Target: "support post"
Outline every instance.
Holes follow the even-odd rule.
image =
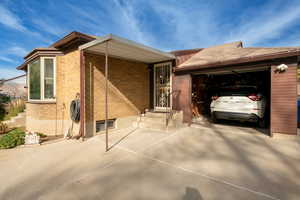
[[[106,142],[106,151],[110,150],[109,149],[108,144],[108,42],[106,42],[105,49],[105,126]]]
[[[84,140],[85,134],[85,56],[83,50],[81,50],[80,53],[80,132],[79,136],[83,138],[81,139]]]

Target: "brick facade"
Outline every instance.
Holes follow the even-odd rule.
[[[28,102],[26,105],[26,129],[30,131],[34,131],[39,132],[50,135],[61,135],[65,133],[70,127],[71,122],[70,119],[70,113],[69,109],[71,101],[75,98],[76,94],[80,92],[80,66],[79,51],[75,50],[68,53],[62,56],[57,56],[56,59],[56,103],[36,103]]]
[[[149,107],[149,71],[147,65],[142,63],[112,58],[108,58],[109,68],[108,74],[109,78],[109,85],[108,96],[109,108],[108,106],[109,114],[109,118],[111,119],[137,115]],[[85,64],[86,66],[86,80],[85,84],[86,98],[86,129],[87,135],[94,131],[94,121],[103,120],[105,119],[105,79],[104,75],[105,65],[105,57],[100,55],[90,54],[86,54]]]
[[[41,132],[50,135],[62,135],[69,129],[71,124],[69,107],[71,102],[80,91],[80,54],[79,49],[68,53],[62,56],[57,56],[56,77],[56,103],[39,103],[27,102],[27,130]],[[109,92],[108,96],[109,104],[109,118],[119,118],[137,115],[149,107],[149,73],[148,66],[142,63],[112,58],[109,58]],[[104,56],[88,54],[86,54],[86,59],[85,76],[86,74],[85,90],[86,132],[88,136],[95,133],[94,127],[97,120],[104,120],[104,98],[105,90],[104,67]]]

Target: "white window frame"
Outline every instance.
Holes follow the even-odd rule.
[[[39,59],[40,61],[40,91],[40,99],[31,99],[30,96],[30,62],[28,65],[28,70],[27,74],[28,74],[27,78],[27,82],[28,92],[27,90],[28,96],[28,100],[32,102],[55,102],[56,100],[56,57],[40,57],[36,59]],[[54,75],[53,77],[54,81],[53,92],[54,98],[48,99],[50,98],[45,98],[44,79],[45,81],[45,67],[44,62],[45,64],[45,59],[52,59],[53,61],[53,71]]]

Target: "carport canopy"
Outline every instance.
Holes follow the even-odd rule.
[[[106,44],[107,46],[107,52],[110,57],[120,58],[123,59],[136,61],[146,63],[153,63],[166,61],[175,59],[175,55],[161,51],[129,40],[110,34],[103,37],[97,37],[97,39],[85,44],[80,46],[79,49],[93,53],[100,54],[105,54],[106,50]]]

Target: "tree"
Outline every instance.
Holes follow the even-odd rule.
[[[3,79],[0,79],[0,88],[4,83],[5,79],[1,78]]]

